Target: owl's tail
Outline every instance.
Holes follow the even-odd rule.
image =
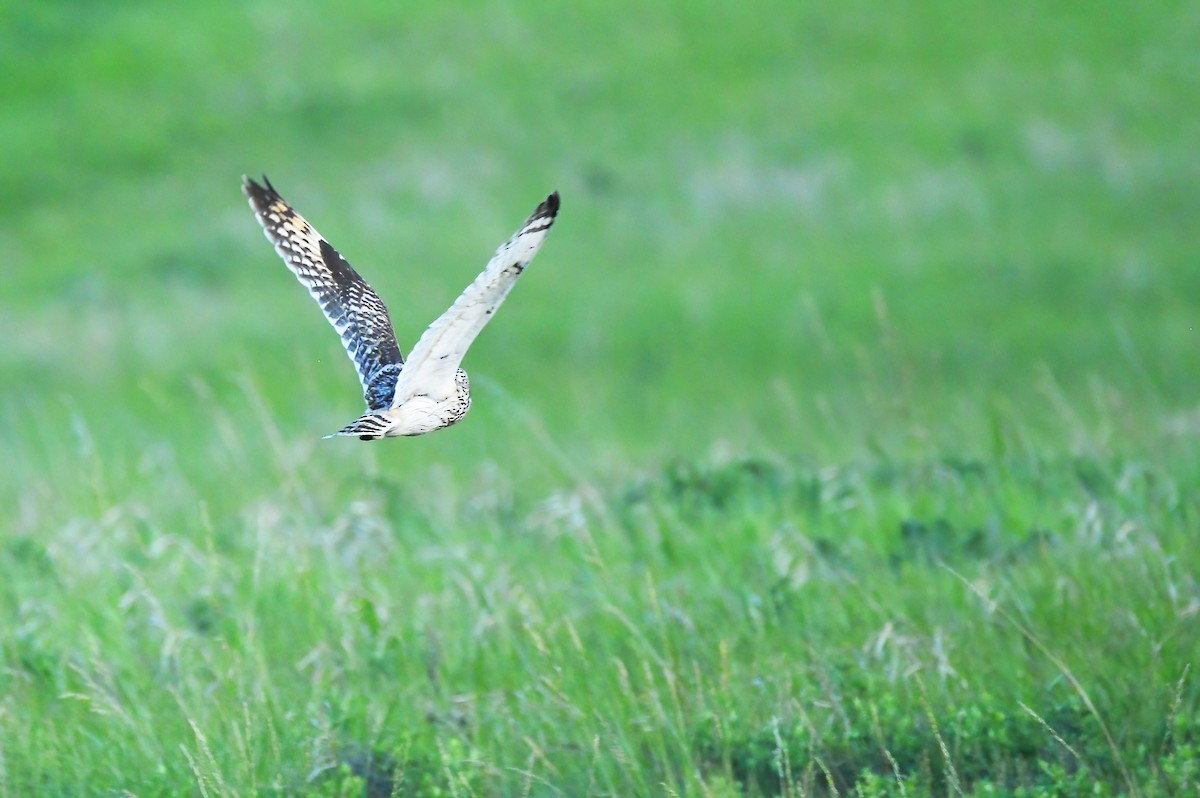
[[[323,437],[328,438],[340,436],[357,437],[361,440],[377,440],[383,438],[387,429],[393,423],[384,416],[376,414],[366,414],[336,432]]]

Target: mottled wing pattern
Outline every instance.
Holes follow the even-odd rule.
[[[518,231],[504,244],[500,246],[483,271],[444,314],[427,328],[412,351],[396,385],[394,405],[398,405],[415,396],[426,395],[439,402],[455,395],[455,375],[469,347],[511,290],[518,278],[542,246],[559,208],[559,197],[556,191],[539,205]]]
[[[250,178],[243,177],[243,189],[266,235],[286,264],[317,301],[327,319],[337,331],[350,358],[356,366],[369,411],[384,410],[392,406],[396,382],[404,363],[386,307],[373,290],[339,253],[298,213],[281,197],[264,174],[262,185]]]

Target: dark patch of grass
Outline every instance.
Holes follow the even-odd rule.
[[[710,718],[694,732],[692,742],[704,769],[730,773],[748,795],[772,796],[800,792],[811,795],[872,795],[871,784],[891,795],[901,781],[910,795],[933,795],[964,792],[970,795],[1086,795],[1103,785],[1123,785],[1124,774],[1085,708],[1077,699],[1048,704],[1037,716],[985,693],[931,716],[897,700],[879,696],[852,701],[837,722],[815,730],[806,719],[786,719],[765,727],[748,728],[721,718]],[[1146,736],[1130,745],[1142,755],[1135,765],[1135,775],[1144,792],[1162,791],[1167,795],[1186,795],[1198,773],[1195,719],[1174,718],[1175,733],[1168,738]],[[1109,788],[1101,794],[1123,794],[1119,788]]]

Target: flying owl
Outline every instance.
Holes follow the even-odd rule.
[[[406,361],[403,357],[385,304],[360,275],[275,189],[264,174],[262,184],[243,176],[243,190],[267,237],[290,270],[309,291],[339,335],[347,353],[357,369],[367,408],[366,413],[329,437],[352,436],[365,440],[419,435],[450,426],[463,418],[471,405],[469,379],[459,366],[471,344],[495,313],[544,242],[559,209],[558,192],[550,194],[508,241],[499,247],[482,272],[446,311],[424,331]]]

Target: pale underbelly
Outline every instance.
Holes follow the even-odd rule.
[[[465,416],[470,403],[464,403],[457,399],[443,402],[436,402],[426,397],[415,397],[402,405],[383,414],[395,422],[386,432],[385,437],[410,436],[422,435],[452,425]]]

